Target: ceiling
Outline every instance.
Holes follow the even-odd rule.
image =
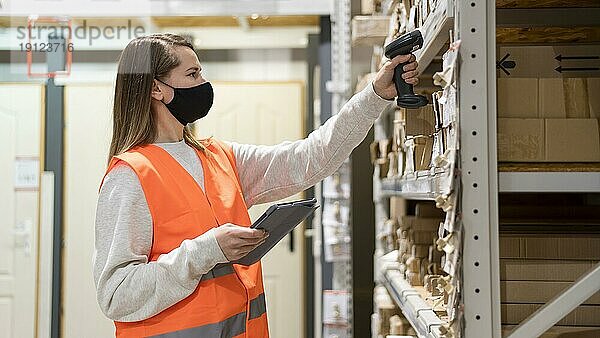
[[[319,16],[310,15],[298,16],[277,16],[251,15],[249,16],[186,16],[174,17],[170,16],[158,17],[152,17],[151,21],[156,25],[160,27],[232,27],[243,26],[245,21],[249,27],[271,27],[310,26],[319,26]]]
[[[313,15],[277,16],[255,15],[247,16],[159,16],[146,18],[126,17],[79,17],[71,19],[72,25],[81,25],[85,19],[88,25],[107,26],[116,26],[131,21],[132,25],[145,25],[152,24],[159,28],[164,27],[241,27],[245,28],[262,27],[272,27],[319,26],[319,16]],[[0,27],[14,27],[27,26],[27,17],[16,17],[0,16]]]

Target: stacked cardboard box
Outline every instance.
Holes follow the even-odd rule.
[[[526,259],[561,259],[584,260],[600,260],[600,235],[582,234],[505,234],[500,237],[500,250],[501,258]]]
[[[498,161],[523,162],[600,162],[600,141],[598,120],[600,116],[600,78],[498,78]]]
[[[402,216],[399,222],[398,235],[398,248],[399,252],[398,257],[399,261],[406,266],[405,276],[408,282],[412,285],[423,285],[424,281],[426,275],[436,275],[441,274],[441,252],[436,249],[435,244],[440,223],[444,221],[443,212],[435,207],[432,203],[421,202],[416,205],[415,212],[415,216]]]
[[[405,114],[406,116],[406,136],[421,136],[432,135],[435,131],[435,116],[433,106],[430,104],[423,107],[416,109],[407,109]]]
[[[354,45],[382,45],[388,33],[390,24],[390,16],[377,16],[367,15],[365,16],[355,16],[352,20],[352,41]]]
[[[539,338],[596,338],[600,337],[600,331],[598,328],[590,327],[564,326],[554,326],[540,336]],[[512,330],[517,326],[514,325],[502,325],[502,336],[507,337]]]
[[[406,168],[405,173],[410,173],[414,171],[428,170],[431,165],[434,140],[434,134],[436,131],[436,122],[434,110],[432,105],[427,105],[417,109],[406,109],[404,114],[405,116],[405,131],[406,139],[405,143],[406,153]]]
[[[518,324],[558,294],[570,286],[576,279],[594,266],[600,258],[600,234],[501,234],[500,241],[500,270],[501,306],[502,322],[507,332]],[[558,322],[556,326],[543,337],[572,337],[564,334],[569,334],[575,331],[600,334],[600,324],[600,293],[596,293],[564,318]],[[572,328],[563,328],[567,326]]]

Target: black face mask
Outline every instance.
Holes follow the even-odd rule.
[[[173,116],[184,126],[206,116],[213,105],[214,94],[212,86],[209,81],[196,86],[187,88],[176,88],[158,79],[156,80],[173,89],[174,93],[173,99],[168,103],[164,103]]]

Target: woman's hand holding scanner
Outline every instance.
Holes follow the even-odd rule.
[[[214,233],[217,241],[226,258],[230,261],[235,261],[245,256],[257,247],[264,243],[269,234],[264,229],[253,229],[228,223],[216,228]]]
[[[403,67],[404,72],[402,76],[406,83],[414,85],[418,84],[418,74],[416,70],[418,65],[415,57],[412,53],[408,55],[399,55],[390,60],[388,60],[378,72],[373,83],[374,90],[382,98],[391,100],[398,95],[393,80],[395,67],[403,63],[410,62]]]

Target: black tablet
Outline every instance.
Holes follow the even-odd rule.
[[[311,215],[319,207],[315,198],[290,202],[279,203],[271,206],[252,224],[251,228],[258,229],[265,229],[270,235],[263,244],[259,246],[242,258],[236,261],[230,262],[234,264],[249,265],[256,263],[282,239],[289,233],[299,224]]]

